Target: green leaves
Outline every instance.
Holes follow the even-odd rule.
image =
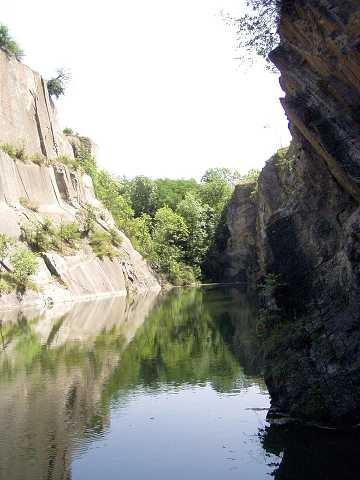
[[[75,160],[92,178],[97,196],[110,211],[118,227],[128,235],[134,243],[136,248],[145,256],[153,268],[173,283],[179,285],[193,283],[206,277],[211,270],[211,278],[216,278],[216,269],[220,269],[219,260],[227,238],[226,221],[226,209],[236,183],[252,180],[257,172],[253,171],[243,177],[237,170],[222,168],[207,169],[200,183],[193,179],[153,179],[143,176],[138,176],[133,179],[116,178],[105,171],[98,169],[96,162],[89,151],[83,148]],[[211,258],[211,269],[207,267]],[[89,224],[88,228],[89,232],[93,227]]]
[[[247,9],[241,17],[235,19],[226,14],[224,19],[228,24],[232,24],[236,28],[238,36],[239,59],[251,64],[254,60],[254,55],[257,55],[265,59],[269,64],[268,69],[274,70],[268,58],[269,54],[279,43],[278,28],[280,14],[280,10],[284,0],[247,0]]]
[[[69,79],[69,74],[64,71],[65,70],[59,69],[56,76],[52,79],[48,80],[47,85],[48,92],[50,96],[54,96],[58,99],[60,96],[65,94],[66,84],[68,83]]]
[[[133,209],[136,217],[146,213],[152,215],[156,212],[157,194],[157,186],[155,182],[151,179],[147,177],[143,176],[138,176],[133,179],[130,183],[130,198]]]
[[[8,255],[12,246],[14,245],[14,240],[10,237],[5,234],[0,234],[0,261],[3,262]]]
[[[14,39],[10,36],[8,28],[3,24],[0,24],[0,47],[4,50],[10,55],[15,57],[17,60],[21,60],[23,58],[24,54],[23,50],[20,47]]]
[[[30,277],[35,274],[38,268],[38,256],[34,253],[24,246],[18,246],[11,255],[11,262],[13,269],[13,276],[16,281],[18,285],[25,288],[28,284]]]
[[[119,251],[113,247],[113,240],[111,235],[103,231],[97,230],[91,234],[90,239],[90,244],[96,256],[100,258],[108,257],[108,258],[112,259],[120,256]]]

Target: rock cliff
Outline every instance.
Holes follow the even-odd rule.
[[[255,199],[248,186],[238,185],[228,216],[228,226],[231,233],[226,254],[229,264],[226,277],[266,283],[271,274],[274,303],[265,305],[267,309],[261,322],[265,324],[266,380],[272,399],[272,412],[313,421],[341,426],[358,424],[360,420],[360,335],[359,312],[360,276],[360,205],[360,5],[358,0],[284,0],[280,20],[280,45],[270,56],[280,71],[285,97],[282,101],[294,140],[288,152],[280,152],[268,161],[260,176]]]
[[[9,56],[0,49],[0,137],[1,143],[7,143],[19,147],[24,147],[29,155],[40,154],[51,159],[61,155],[73,156],[72,149],[66,138],[61,132],[58,126],[55,110],[51,99],[48,94],[46,82],[39,74],[14,58]]]
[[[47,161],[42,165],[12,158],[0,149],[0,232],[18,239],[20,235],[20,225],[25,221],[32,223],[49,218],[57,223],[68,223],[74,221],[79,210],[86,205],[94,205],[101,214],[97,220],[97,228],[105,232],[116,227],[110,214],[96,198],[90,177],[73,170],[56,160],[62,156],[73,157],[79,147],[79,139],[75,137],[66,137],[60,132],[56,119],[56,112],[47,91],[46,83],[41,76],[15,59],[9,57],[0,49],[0,144],[8,144],[24,150],[30,159],[32,155],[40,156]],[[144,292],[150,289],[158,290],[160,287],[140,254],[135,251],[127,237],[119,231],[121,239],[118,259],[98,258],[86,242],[82,242],[82,248],[75,253],[64,255],[51,251],[41,254],[39,272],[34,280],[40,289],[39,293],[28,291],[24,296],[13,294],[0,296],[0,308],[34,304],[43,304],[89,298],[96,296],[125,295],[130,291]],[[94,146],[90,141],[89,148],[93,154]]]

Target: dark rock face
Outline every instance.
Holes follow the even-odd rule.
[[[257,208],[255,184],[247,184],[245,185],[238,185],[235,189],[227,214],[227,224],[229,232],[229,238],[227,243],[224,278],[227,280],[239,282],[247,282],[250,278],[253,282],[256,277],[256,273],[258,269],[256,251],[256,228]]]
[[[235,195],[230,212],[244,214],[245,234],[243,244],[240,236],[242,231],[233,227],[242,223],[238,218],[235,223],[231,213],[228,218],[231,235],[228,250],[237,263],[236,270],[248,272],[248,258],[252,258],[252,269],[247,281],[260,280],[270,273],[278,275],[282,286],[274,291],[281,318],[268,320],[265,343],[266,361],[265,377],[272,399],[273,410],[303,419],[341,426],[359,424],[360,417],[360,194],[360,2],[356,0],[303,0],[285,2],[280,26],[281,44],[272,54],[272,59],[281,71],[281,83],[286,95],[282,102],[289,120],[294,142],[285,159],[276,154],[266,165],[260,177],[255,207],[244,209],[244,200]],[[241,256],[231,251],[232,245],[241,245]]]

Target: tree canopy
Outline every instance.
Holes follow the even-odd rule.
[[[225,221],[227,206],[236,183],[253,181],[253,174],[243,176],[237,171],[224,168],[207,169],[200,182],[193,179],[154,179],[144,176],[138,176],[132,179],[114,177],[97,167],[95,160],[85,149],[81,149],[76,160],[77,167],[82,168],[92,177],[97,196],[111,212],[117,224],[131,239],[138,250],[144,255],[155,270],[166,277],[171,283],[180,285],[193,283],[202,280],[209,280],[216,276],[216,264],[220,249],[224,247],[227,238]],[[207,265],[210,255],[212,259],[210,270]]]
[[[57,98],[65,94],[66,85],[69,80],[69,74],[64,71],[63,69],[58,69],[57,72],[56,76],[47,81],[47,88],[50,96],[54,96]]]

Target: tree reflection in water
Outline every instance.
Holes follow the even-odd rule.
[[[123,298],[69,306],[60,306],[46,312],[8,313],[1,316],[0,374],[0,477],[8,480],[71,479],[73,458],[83,457],[94,442],[101,442],[110,432],[113,412],[125,411],[138,391],[157,398],[164,392],[186,392],[206,386],[220,395],[234,396],[236,416],[233,421],[240,421],[234,436],[242,436],[241,425],[250,425],[250,448],[245,445],[243,454],[254,461],[253,478],[262,478],[271,472],[277,479],[318,478],[355,478],[359,469],[358,442],[347,437],[277,427],[263,428],[257,433],[258,424],[251,425],[247,418],[255,415],[242,393],[255,388],[266,400],[266,388],[262,380],[261,347],[256,332],[256,309],[252,300],[236,289],[175,289],[165,296],[136,297],[129,301]],[[260,411],[258,419],[263,419],[266,412]]]

